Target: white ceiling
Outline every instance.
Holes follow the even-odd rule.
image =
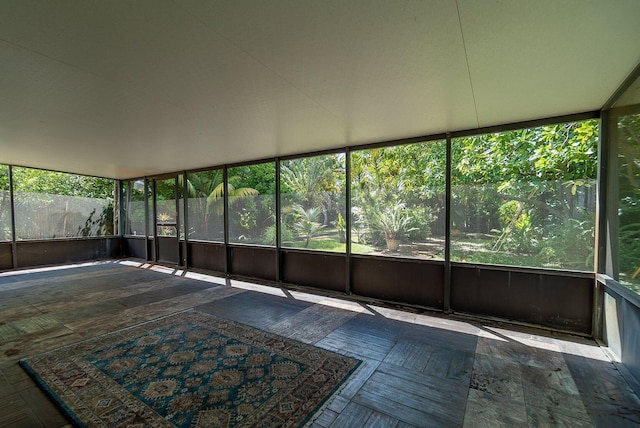
[[[107,0],[0,0],[0,162],[118,178],[132,177],[478,127],[600,109],[640,60],[640,0],[253,0]]]

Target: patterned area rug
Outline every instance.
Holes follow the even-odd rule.
[[[22,360],[20,364],[57,403],[77,426],[139,427],[292,427],[304,425],[359,365],[360,361],[234,322],[195,311],[188,311]]]

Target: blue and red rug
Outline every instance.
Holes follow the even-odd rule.
[[[55,401],[77,426],[149,427],[294,427],[304,425],[359,365],[360,361],[309,345],[196,311],[188,311],[22,360],[20,364]]]

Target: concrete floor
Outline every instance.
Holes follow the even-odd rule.
[[[619,427],[640,426],[640,401],[607,353],[592,340],[538,330],[454,319],[450,317],[397,310],[377,305],[253,284],[144,264],[134,261],[118,261],[0,274],[0,427],[60,427],[68,424],[67,420],[16,363],[22,358],[190,308],[224,317],[363,360],[363,366],[315,420],[313,427],[408,427],[585,426]]]

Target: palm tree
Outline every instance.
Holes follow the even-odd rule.
[[[326,156],[318,156],[289,160],[281,164],[281,179],[283,184],[295,194],[299,195],[301,199],[300,204],[306,211],[315,207],[321,207],[323,214],[323,224],[328,225],[328,214],[334,203],[331,195],[337,191],[336,174],[336,157],[332,155]]]
[[[305,210],[304,207],[296,203],[293,207],[296,218],[294,225],[293,225],[297,233],[305,238],[305,248],[309,246],[311,237],[318,233],[325,226],[317,221],[319,212],[317,207],[313,207]]]
[[[191,226],[196,230],[203,232],[199,234],[207,238],[211,237],[209,230],[214,216],[219,217],[223,215],[224,209],[224,192],[223,169],[214,169],[201,172],[187,174],[187,190],[190,201],[190,207],[194,214]],[[228,178],[228,191],[230,204],[238,198],[243,198],[259,194],[258,190],[248,187],[236,188],[233,183],[238,181],[240,177],[234,176]],[[184,184],[181,180],[181,186]]]

